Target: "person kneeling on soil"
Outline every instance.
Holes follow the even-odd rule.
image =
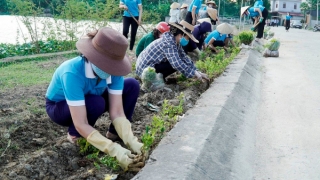
[[[170,31],[163,34],[162,38],[156,40],[151,43],[139,56],[137,60],[136,67],[136,74],[141,77],[143,70],[148,67],[154,67],[157,73],[162,73],[165,83],[166,81],[166,77],[172,74],[177,71],[181,72],[185,77],[190,78],[195,77],[201,80],[204,79],[209,80],[206,74],[202,73],[198,71],[193,63],[187,56],[181,46],[185,46],[188,44],[189,38],[198,44],[198,42],[191,33],[194,28],[193,26],[185,21],[181,21],[180,23],[169,23],[170,27]]]
[[[200,54],[200,50],[202,50],[202,48],[206,33],[211,32],[211,26],[210,19],[208,18],[203,18],[205,19],[200,19],[197,21],[201,23],[200,24],[195,26],[193,31],[192,32],[193,36],[198,40],[198,43],[194,42],[191,38],[188,43],[187,46],[183,46],[184,51],[189,55],[194,55],[192,56],[198,57]]]
[[[138,57],[141,52],[152,42],[157,39],[161,37],[163,33],[168,32],[170,30],[168,24],[165,22],[160,22],[160,24],[159,22],[154,30],[153,28],[153,32],[151,32],[146,35],[142,37],[137,46],[136,51],[136,57]]]
[[[130,61],[126,55],[128,44],[127,39],[117,31],[107,27],[105,27],[94,32],[88,33],[86,37],[79,39],[76,44],[77,49],[82,53],[82,55],[66,61],[59,66],[54,73],[46,93],[46,110],[51,120],[60,125],[68,127],[68,132],[67,139],[72,143],[76,143],[77,138],[82,136],[91,144],[102,151],[117,159],[120,165],[124,170],[128,169],[129,164],[133,163],[134,155],[127,149],[112,141],[120,137],[127,146],[131,148],[134,153],[141,154],[141,149],[143,145],[133,134],[130,123],[135,106],[139,93],[139,83],[135,79],[122,77],[131,72],[131,65]],[[107,138],[101,134],[93,127],[100,116],[108,110],[112,122],[107,133]]]
[[[233,40],[233,36],[238,35],[238,31],[236,27],[234,26],[232,26],[232,30],[233,29],[232,33],[228,34],[227,39],[226,37],[227,40],[226,47],[231,47],[229,46],[234,47],[236,46]]]
[[[205,40],[205,44],[207,48],[208,47],[212,50],[217,53],[219,53],[219,52],[216,48],[217,46],[222,47],[226,50],[227,50],[227,48],[226,46],[229,40],[229,39],[227,36],[227,34],[231,34],[233,31],[232,27],[228,24],[227,23],[223,23],[219,25],[218,25],[216,30],[215,30],[209,34]]]

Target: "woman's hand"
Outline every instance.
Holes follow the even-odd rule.
[[[121,6],[120,4],[120,8],[122,8],[126,10],[128,10],[128,7],[126,5],[122,4]]]

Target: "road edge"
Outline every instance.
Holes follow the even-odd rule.
[[[253,161],[255,134],[255,128],[258,104],[260,97],[260,89],[262,74],[261,68],[262,66],[261,54],[254,50],[242,49],[231,64],[227,67],[226,71],[211,84],[209,89],[203,93],[196,103],[195,107],[186,112],[185,116],[161,141],[150,157],[144,168],[132,179],[135,180],[144,180],[151,179],[155,180],[172,179],[221,179],[225,180],[230,179],[253,179]]]

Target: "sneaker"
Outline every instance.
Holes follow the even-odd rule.
[[[120,137],[119,136],[109,132],[109,130],[106,134],[106,138],[107,138],[114,142],[117,141],[122,141]]]
[[[77,141],[79,137],[75,136],[71,136],[68,132],[67,139],[70,143],[75,144]]]

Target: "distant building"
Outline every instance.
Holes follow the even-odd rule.
[[[301,13],[300,4],[304,1],[302,0],[270,0],[270,5],[271,12],[270,10],[271,18],[276,18],[280,19],[280,24],[282,25],[286,15],[289,12],[292,17],[292,20],[299,20],[304,19],[304,15]]]

